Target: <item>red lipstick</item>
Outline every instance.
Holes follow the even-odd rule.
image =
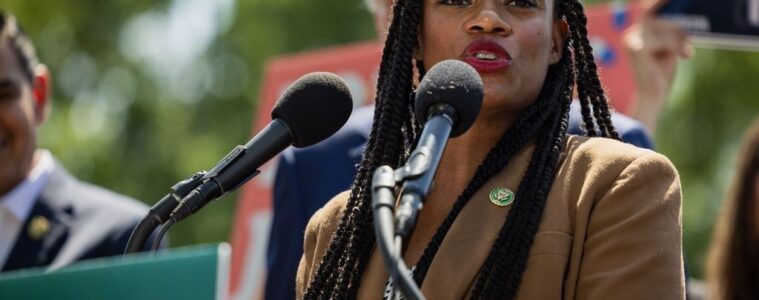
[[[481,39],[473,42],[465,49],[463,61],[475,68],[479,73],[488,73],[501,71],[507,69],[511,64],[512,59],[509,53],[504,48],[494,41],[485,39]]]

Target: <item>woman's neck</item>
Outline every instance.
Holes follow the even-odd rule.
[[[483,161],[489,152],[501,138],[503,134],[512,123],[513,118],[503,114],[488,114],[483,110],[478,118],[469,130],[460,136],[448,141],[443,157],[438,168],[432,188],[424,201],[424,208],[420,213],[419,219],[410,240],[405,257],[410,262],[418,262],[425,247],[451,210],[454,203],[473,177],[478,167]]]
[[[478,118],[472,126],[465,133],[458,137],[449,140],[438,169],[435,179],[437,188],[432,189],[445,194],[451,193],[458,195],[474,175],[478,167],[484,160],[489,152],[502,137],[504,133],[510,126],[514,118],[513,116],[506,116],[500,113],[487,113],[484,109]],[[453,190],[448,191],[449,188]]]

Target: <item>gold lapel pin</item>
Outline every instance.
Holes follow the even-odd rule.
[[[515,197],[514,193],[510,190],[506,188],[502,187],[496,187],[491,190],[489,194],[489,198],[492,204],[500,207],[504,207],[509,205],[513,203]]]
[[[46,236],[50,231],[51,227],[50,222],[46,217],[42,216],[35,216],[30,222],[27,229],[29,235],[31,239],[36,240],[40,240]]]

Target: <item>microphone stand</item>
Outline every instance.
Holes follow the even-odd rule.
[[[388,270],[393,281],[393,291],[391,295],[392,300],[396,299],[396,292],[399,287],[406,299],[418,300],[425,299],[416,283],[414,281],[402,257],[402,241],[404,236],[399,234],[395,229],[394,220],[395,196],[394,191],[396,184],[393,170],[388,166],[381,166],[374,173],[372,181],[372,207],[374,219],[374,229],[379,248],[382,254],[383,260]]]
[[[189,178],[177,183],[171,188],[170,193],[166,195],[150,209],[148,213],[138,224],[133,231],[126,246],[125,254],[135,253],[142,250],[147,240],[155,229],[160,225],[168,221],[171,214],[178,204],[180,204],[184,198],[202,183],[207,172],[201,171]],[[160,240],[155,242],[160,244]]]
[[[133,231],[127,244],[125,254],[135,253],[141,251],[152,233],[158,226],[164,224],[165,228],[158,233],[156,243],[160,243],[163,235],[170,226],[194,213],[209,202],[227,192],[235,189],[260,173],[259,169],[254,171],[236,185],[225,190],[218,180],[222,176],[228,176],[221,172],[231,168],[244,168],[244,167],[232,165],[249,151],[248,146],[258,137],[254,137],[246,146],[237,146],[229,153],[209,172],[203,171],[198,172],[191,177],[177,183],[171,188],[170,193],[166,195],[150,209],[148,213],[137,225]],[[263,151],[273,151],[269,148],[261,147],[253,150],[256,155]],[[268,125],[263,132],[271,135],[272,129]],[[287,127],[279,122],[272,122],[281,128]],[[278,141],[280,146],[283,142],[280,137]],[[230,172],[236,174],[240,172]]]
[[[451,106],[443,103],[432,105],[429,111],[431,116],[421,135],[422,138],[404,165],[395,170],[388,166],[382,166],[376,169],[372,178],[372,207],[374,219],[374,228],[379,248],[382,254],[383,260],[393,280],[393,292],[391,296],[395,300],[396,289],[400,288],[406,299],[418,300],[425,299],[416,283],[411,276],[402,254],[402,242],[412,232],[417,220],[418,213],[421,209],[424,201],[430,190],[432,182],[450,134],[453,121],[450,116],[455,115]],[[395,211],[396,196],[395,191],[398,183],[402,183],[400,191],[401,195],[397,211]]]

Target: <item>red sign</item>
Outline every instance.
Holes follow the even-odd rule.
[[[381,54],[380,44],[374,42],[364,43],[275,58],[266,67],[265,78],[253,132],[258,132],[271,121],[270,112],[276,101],[288,86],[302,76],[310,72],[323,71],[335,73],[345,80],[354,98],[354,106],[361,106],[371,102],[376,89],[375,85]],[[265,275],[266,255],[271,215],[271,187],[274,176],[274,160],[262,167],[262,173],[254,180],[244,186],[241,197],[238,202],[237,214],[232,232],[232,256],[231,291],[235,299],[262,299]]]

